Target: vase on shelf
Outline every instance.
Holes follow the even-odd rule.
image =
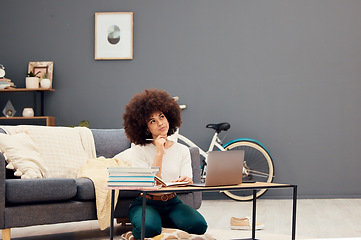
[[[33,108],[24,108],[22,113],[23,117],[34,117],[34,113]]]
[[[40,82],[40,84],[41,88],[46,89],[52,88],[51,87],[51,83],[50,79],[46,78],[43,78]]]

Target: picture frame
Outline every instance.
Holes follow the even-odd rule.
[[[43,78],[44,74],[47,74],[47,78],[49,79],[51,83],[50,88],[52,88],[53,78],[54,61],[42,61],[40,62],[29,62],[28,67],[28,73],[31,71],[35,74],[40,71],[40,73],[39,77]]]
[[[95,60],[129,60],[133,59],[133,12],[95,12],[95,44],[94,56]]]

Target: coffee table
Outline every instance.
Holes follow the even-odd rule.
[[[128,187],[124,188],[120,187],[106,187],[112,190],[111,199],[111,211],[110,234],[110,240],[113,240],[114,230],[114,206],[115,190],[131,190],[138,191],[143,194],[142,201],[143,206],[142,211],[142,223],[141,240],[144,240],[144,234],[145,218],[146,194],[149,193],[176,192],[176,193],[183,192],[198,191],[202,192],[221,191],[244,190],[253,190],[252,219],[252,236],[251,240],[256,240],[255,236],[256,228],[256,196],[257,190],[262,189],[276,189],[289,188],[293,189],[292,220],[292,227],[291,239],[295,240],[296,226],[296,219],[297,197],[297,185],[292,184],[274,183],[254,182],[256,183],[244,183],[237,185],[224,186],[210,187],[197,187],[193,186],[177,187],[169,187],[157,189],[157,188],[133,188]]]

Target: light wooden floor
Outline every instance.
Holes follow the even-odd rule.
[[[296,231],[297,239],[354,238],[361,237],[361,199],[302,199],[297,201],[297,227]],[[69,240],[102,239],[107,239],[108,231],[99,231],[97,221],[88,221],[86,222],[61,224],[12,229],[12,239],[25,240],[56,240],[65,239]],[[262,236],[262,234],[290,236],[291,226],[292,200],[286,200],[262,199],[257,199],[257,221],[262,221],[265,225],[265,229],[257,232],[256,236]],[[238,217],[251,216],[252,210],[252,202],[239,202],[231,200],[204,200],[202,206],[199,210],[207,220],[210,229],[229,231],[239,231],[230,229],[229,221],[232,216]],[[123,229],[116,228],[117,240]]]
[[[296,233],[297,239],[304,239],[337,238],[346,238],[361,237],[361,199],[302,199],[297,201],[297,222]],[[262,221],[265,225],[265,229],[261,231],[273,234],[278,234],[291,235],[291,224],[292,204],[292,200],[271,200],[262,198],[257,201],[257,221]],[[240,202],[225,200],[219,201],[204,201],[200,210],[207,220],[210,228],[225,229],[229,229],[229,220],[232,216],[241,217],[246,215],[251,216],[252,206],[252,202]]]

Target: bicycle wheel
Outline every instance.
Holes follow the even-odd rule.
[[[250,139],[245,140],[237,140],[225,146],[225,150],[244,150],[245,152],[244,162],[245,164],[243,172],[243,180],[245,181],[249,180],[259,182],[272,182],[274,177],[274,167],[273,163],[272,158],[266,149],[259,143]],[[225,195],[232,199],[241,201],[252,200],[253,198],[253,190],[245,190],[241,191],[222,191]],[[256,197],[259,197],[265,193],[267,189],[262,189],[257,191]]]

